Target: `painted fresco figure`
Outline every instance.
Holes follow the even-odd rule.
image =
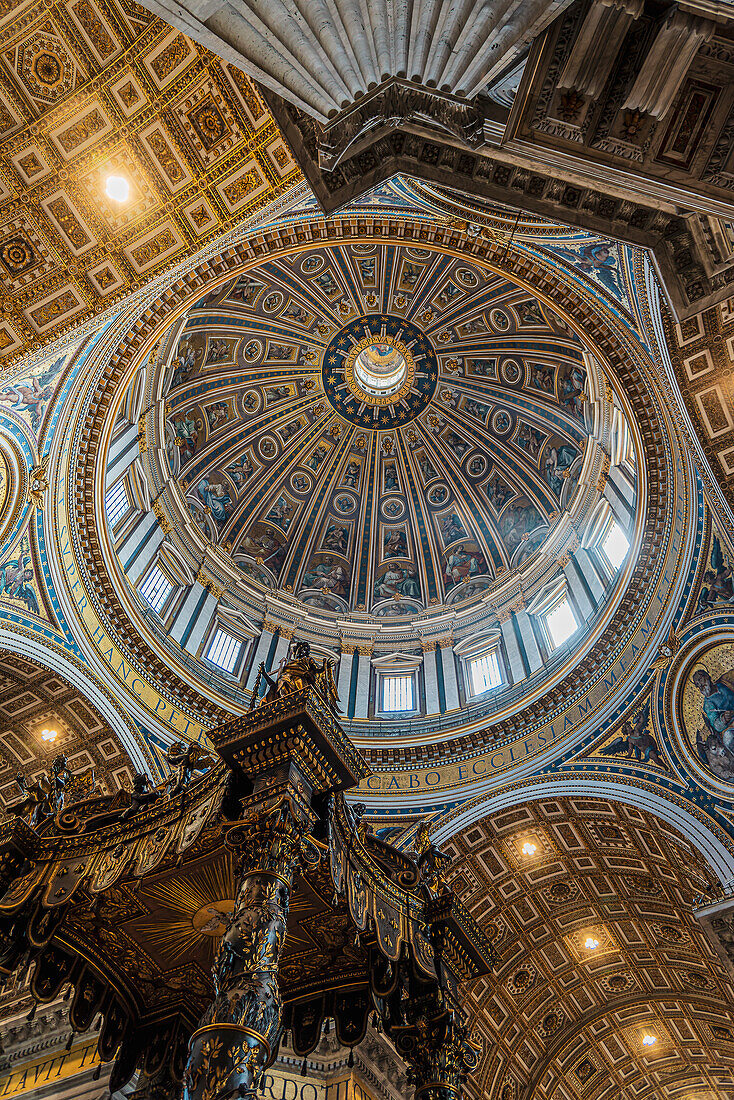
[[[228,341],[223,339],[213,339],[210,344],[207,357],[206,364],[215,364],[224,360],[228,357],[229,347]]]
[[[734,758],[734,691],[729,683],[722,677],[714,682],[707,670],[701,668],[695,670],[692,676],[692,682],[703,696],[702,717],[709,731],[720,734],[725,745]]]
[[[598,242],[591,245],[587,245],[577,252],[569,248],[556,248],[557,252],[568,260],[585,274],[595,276],[601,284],[617,297],[621,296],[622,292],[617,261],[610,242]]]
[[[38,430],[46,405],[53,393],[53,387],[49,385],[42,385],[38,377],[32,377],[27,384],[19,383],[6,387],[0,392],[0,401],[8,405],[12,410],[30,414],[32,427],[34,431]]]
[[[197,359],[201,357],[203,349],[196,349],[188,340],[184,340],[179,345],[176,356],[173,361],[176,364],[173,373],[170,388],[170,390],[189,380],[196,366]]]
[[[559,497],[563,487],[563,472],[569,470],[579,453],[577,449],[567,443],[557,447],[550,445],[546,447],[543,458],[543,471],[544,477],[551,490]]]
[[[734,690],[728,680],[730,674],[726,674],[715,681],[705,668],[697,668],[690,679],[703,696],[702,713],[704,727],[698,730],[696,736],[696,747],[702,762],[708,765],[721,778],[730,779],[734,778]]]
[[[584,413],[586,374],[582,366],[576,364],[566,372],[560,380],[559,393],[561,404],[577,419],[584,423]]]
[[[374,596],[376,600],[400,596],[417,600],[421,600],[421,587],[416,567],[411,563],[404,567],[397,565],[390,565],[381,577],[376,582],[374,588]]]
[[[182,464],[194,456],[198,447],[199,435],[203,428],[203,421],[198,417],[190,416],[190,409],[180,417],[174,420],[173,425],[176,436],[176,442],[179,448]]]
[[[327,529],[323,541],[323,547],[343,555],[346,554],[348,546],[348,532],[347,528],[341,526],[331,525]]]
[[[359,480],[361,466],[357,461],[350,461],[347,466],[344,474],[343,483],[346,487],[356,488]]]
[[[220,526],[225,524],[231,512],[232,499],[222,483],[210,482],[207,476],[199,481],[197,488],[198,493],[204,504],[210,508],[213,519]]]
[[[487,573],[487,564],[483,555],[478,549],[470,550],[463,545],[459,545],[452,550],[447,556],[444,571],[444,583],[447,588],[460,584],[468,578]]]
[[[444,545],[447,546],[458,539],[467,539],[467,534],[461,521],[456,512],[441,518],[441,529]]]
[[[246,454],[225,467],[225,471],[232,479],[236,487],[239,489],[253,472],[253,467],[247,455]]]
[[[311,565],[304,575],[303,582],[303,588],[321,588],[328,587],[333,594],[344,597],[348,594],[349,576],[345,568],[330,556],[326,556],[319,562]]]
[[[384,488],[386,492],[398,490],[399,486],[396,467],[391,463],[385,466],[384,483]]]

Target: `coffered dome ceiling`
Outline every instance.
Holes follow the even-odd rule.
[[[340,615],[350,610],[392,617],[411,615],[429,607],[476,599],[510,570],[517,569],[544,546],[561,515],[583,509],[583,472],[608,424],[603,376],[574,331],[554,311],[520,287],[459,257],[425,248],[357,243],[307,251],[269,261],[209,293],[187,311],[161,385],[167,394],[165,436],[167,460],[185,505],[205,539],[225,549],[244,576],[268,589],[285,589],[311,608]]]

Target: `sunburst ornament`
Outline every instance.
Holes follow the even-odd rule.
[[[364,316],[346,326],[337,333],[323,355],[323,384],[331,405],[348,421],[365,427],[394,426],[412,421],[431,401],[435,391],[438,373],[436,359],[431,343],[422,331],[404,319],[382,314]]]
[[[131,921],[127,928],[134,939],[146,944],[146,948],[166,970],[196,960],[206,971],[210,966],[219,941],[226,930],[234,907],[235,878],[231,857],[227,852],[219,860],[189,868],[185,879],[179,874],[167,873],[140,889],[138,897],[150,912]]]

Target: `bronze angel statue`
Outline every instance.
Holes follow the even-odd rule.
[[[24,797],[18,802],[8,807],[8,813],[21,818],[34,828],[47,818],[54,814],[56,807],[54,783],[48,772],[44,770],[39,774],[35,780],[27,780],[22,773],[18,773],[16,781]]]
[[[180,741],[171,744],[166,753],[166,760],[172,770],[166,784],[169,797],[173,797],[185,789],[195,773],[203,773],[213,766],[216,761],[214,756],[196,742],[186,744]]]
[[[421,822],[416,832],[416,850],[411,854],[416,861],[421,880],[430,897],[436,897],[451,890],[445,878],[446,871],[452,860],[450,856],[442,851],[432,842],[428,826],[425,822]]]
[[[274,677],[261,665],[253,691],[253,706],[269,703],[290,694],[310,688],[314,689],[334,713],[338,713],[339,697],[333,673],[333,661],[326,659],[319,664],[312,658],[309,643],[299,639],[292,644],[289,654]],[[268,687],[262,700],[258,699],[261,679],[264,679]]]

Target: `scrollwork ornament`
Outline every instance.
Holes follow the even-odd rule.
[[[415,1029],[398,1039],[398,1048],[409,1064],[408,1077],[415,1087],[415,1100],[457,1100],[461,1095],[461,1087],[478,1063],[480,1051],[479,1045],[470,1034],[468,1028],[452,1012],[433,1018],[423,1017],[418,1020]]]
[[[45,495],[49,487],[49,482],[46,467],[48,460],[48,454],[42,460],[41,464],[34,466],[29,473],[29,479],[28,496],[29,502],[39,509],[43,509]]]

